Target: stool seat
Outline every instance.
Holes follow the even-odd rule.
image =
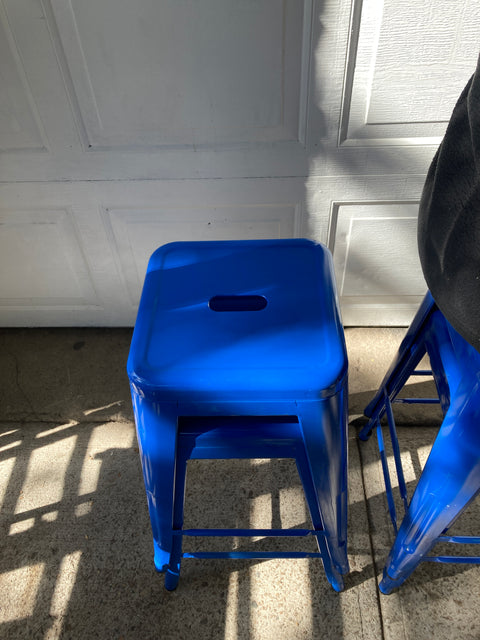
[[[149,262],[127,365],[154,541],[154,560],[157,570],[166,572],[165,586],[173,590],[179,578],[181,558],[193,556],[181,553],[182,538],[186,535],[228,535],[217,528],[183,531],[183,504],[188,460],[194,458],[267,458],[284,457],[295,458],[314,526],[304,534],[315,535],[327,577],[337,591],[343,588],[342,575],[348,571],[346,540],[347,494],[347,358],[335,287],[331,255],[325,247],[304,239],[171,243],[156,250]],[[251,554],[215,552],[213,556],[203,553],[194,557],[258,557]],[[292,555],[274,554],[261,557],[299,557],[297,552]],[[267,535],[280,535],[278,529]],[[239,535],[249,535],[241,529]]]
[[[281,241],[181,242],[164,245],[154,253],[149,263],[128,366],[131,381],[154,388],[157,399],[178,400],[209,400],[210,390],[215,389],[215,401],[250,398],[307,400],[334,394],[346,373],[347,362],[332,278],[323,276],[329,272],[329,254],[321,246],[306,240]]]

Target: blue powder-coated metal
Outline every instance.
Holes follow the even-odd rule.
[[[379,589],[386,594],[402,584],[411,574],[421,561],[464,563],[479,564],[480,556],[433,556],[429,553],[437,542],[479,544],[480,538],[475,536],[453,536],[443,535],[480,490],[480,353],[467,343],[451,326],[437,307],[429,292],[415,317],[379,390],[365,410],[370,420],[360,433],[360,438],[366,440],[376,426],[381,455],[390,514],[396,535],[394,544],[387,559]],[[411,375],[429,373],[414,370],[426,353],[429,357],[444,416],[443,421],[410,502],[408,501],[391,405]],[[390,476],[385,459],[382,430],[379,419],[386,415],[393,444],[395,466],[405,510],[405,515],[398,531]]]
[[[328,579],[337,591],[343,588],[342,575],[348,571],[346,548],[347,468],[347,359],[336,294],[331,256],[325,246],[301,239],[275,240],[171,243],[160,248],[150,258],[129,355],[128,369],[154,541],[156,569],[166,572],[166,588],[176,587],[182,554],[184,484],[188,458],[225,458],[288,457],[296,460],[314,527],[307,535],[315,534]],[[216,529],[197,530],[196,535],[228,535]],[[236,553],[215,553],[215,557],[246,557]]]
[[[132,382],[155,390],[155,399],[201,401],[211,392],[213,381],[216,400],[275,399],[312,400],[333,395],[341,385],[346,371],[346,359],[329,255],[325,248],[305,240],[282,241],[198,242],[171,243],[157,250],[150,258],[127,369]],[[214,312],[209,303],[220,296],[260,296],[268,302],[262,310]]]

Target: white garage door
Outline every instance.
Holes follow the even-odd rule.
[[[345,324],[407,324],[425,289],[417,258],[415,232],[418,201],[427,167],[441,138],[455,100],[475,67],[480,33],[479,0],[317,0],[0,0],[0,322],[1,326],[133,325],[148,256],[159,245],[174,240],[284,237],[303,236],[327,243],[333,252]]]

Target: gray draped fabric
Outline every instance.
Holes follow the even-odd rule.
[[[427,284],[438,306],[452,326],[472,345],[480,352],[480,57],[476,71],[463,91],[454,109],[443,140],[430,166],[421,199],[418,224],[418,246],[421,264]]]

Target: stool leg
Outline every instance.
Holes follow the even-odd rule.
[[[332,397],[316,402],[302,403],[299,411],[305,445],[312,479],[315,489],[316,498],[324,527],[326,544],[335,569],[341,574],[346,574],[349,570],[347,550],[347,392],[346,387]]]
[[[385,412],[385,396],[393,400],[399,393],[426,352],[425,337],[426,328],[430,325],[432,315],[436,309],[435,302],[428,291],[422,303],[415,316],[376,394],[364,410],[365,415],[370,418],[367,424],[359,433],[359,438],[365,441],[370,437],[372,430],[376,427],[377,419],[381,419]]]
[[[166,404],[159,405],[146,398],[141,398],[135,393],[133,397],[136,424],[144,479],[154,543],[154,558],[155,568],[161,572],[165,571],[169,565],[173,542],[172,527],[173,515],[174,482],[177,429],[177,417],[175,411]]]
[[[385,566],[382,580],[378,588],[386,595],[403,583],[428,553],[444,530],[450,526],[480,489],[480,430],[478,426],[480,414],[480,383],[471,379],[462,381],[442,424],[416,488],[407,513],[399,530]]]
[[[187,464],[187,457],[179,444],[176,459],[174,496],[173,519],[173,530],[177,533],[173,537],[172,549],[167,570],[165,576],[165,588],[170,591],[174,590],[177,587],[180,575],[180,570],[182,554],[182,547],[183,537],[181,533],[183,525],[184,504]]]
[[[300,477],[307,502],[314,530],[323,533],[317,537],[317,544],[322,557],[323,564],[326,576],[335,591],[340,592],[344,590],[344,583],[342,574],[338,571],[333,564],[331,555],[326,543],[324,531],[324,526],[318,504],[315,486],[313,480],[310,470],[308,460],[304,449],[301,451],[297,452],[296,460],[298,473]]]

